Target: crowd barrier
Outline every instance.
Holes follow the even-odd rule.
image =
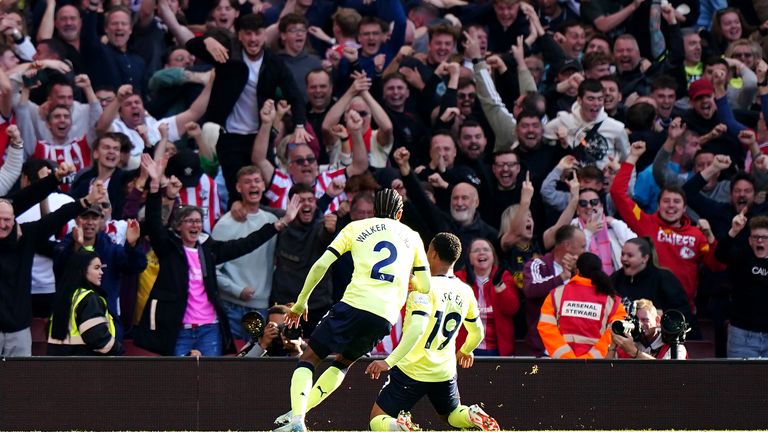
[[[0,360],[0,430],[270,430],[274,418],[289,408],[288,387],[296,361],[289,359],[193,358],[125,358],[107,359],[43,358],[8,358]],[[556,361],[544,359],[489,358],[476,360],[473,369],[459,371],[459,386],[463,403],[483,403],[487,412],[497,418],[503,429],[529,430],[560,429],[767,429],[768,425],[768,363],[757,361]],[[370,408],[383,381],[373,381],[363,373],[369,360],[362,360],[351,368],[341,388],[307,416],[309,430],[367,430]],[[449,429],[424,400],[412,410],[414,421],[427,429]]]

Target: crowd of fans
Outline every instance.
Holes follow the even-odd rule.
[[[464,247],[457,274],[474,288],[487,332],[478,354],[514,355],[521,339],[536,356],[546,354],[538,329],[543,303],[552,316],[553,290],[571,280],[588,280],[576,265],[582,253],[592,253],[582,264],[601,277],[597,291],[640,301],[652,328],[666,310],[678,309],[693,326],[689,338],[701,337],[697,321],[705,317],[714,326],[717,356],[768,357],[768,317],[761,308],[768,300],[768,156],[762,146],[768,102],[768,64],[764,59],[768,33],[768,3],[733,0],[198,0],[7,0],[0,3],[0,155],[0,355],[30,355],[32,317],[54,318],[49,346],[96,344],[90,352],[118,354],[123,339],[162,355],[234,353],[233,339],[250,340],[239,319],[250,310],[277,317],[299,292],[309,268],[346,223],[373,216],[373,191],[392,187],[406,199],[402,221],[418,232],[426,243],[441,230],[457,234]],[[342,256],[310,297],[305,337],[342,294],[355,268],[351,258]],[[278,335],[279,321],[258,341],[260,356]],[[376,350],[389,353],[401,333],[398,325]],[[106,306],[83,295],[79,287],[97,292]],[[70,330],[57,321],[72,318]]]

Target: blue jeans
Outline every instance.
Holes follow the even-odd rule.
[[[174,356],[183,356],[189,353],[193,349],[197,349],[204,356],[220,356],[222,353],[222,338],[218,322],[188,329],[182,328],[177,338]]]
[[[728,330],[727,351],[728,358],[768,358],[768,333],[749,331],[730,325]]]
[[[249,341],[252,337],[242,329],[241,323],[241,319],[243,315],[251,311],[255,311],[261,314],[265,320],[264,324],[266,327],[267,321],[267,309],[254,309],[226,301],[225,299],[221,301],[222,306],[228,318],[230,328],[233,338]]]

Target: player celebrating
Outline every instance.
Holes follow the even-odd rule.
[[[341,299],[320,322],[310,338],[307,349],[300,358],[292,377],[290,389],[291,411],[279,417],[274,423],[287,423],[275,431],[305,431],[304,416],[307,411],[320,403],[341,384],[348,368],[357,359],[371,350],[390,330],[399,317],[401,308],[406,299],[411,272],[414,276],[411,286],[419,292],[428,293],[430,288],[426,255],[421,239],[416,232],[399,222],[403,207],[402,197],[391,188],[376,192],[374,203],[375,217],[352,222],[344,228],[310,270],[298,299],[285,320],[287,326],[296,327],[302,315],[306,320],[308,298],[331,264],[349,250],[355,263],[352,279]],[[331,353],[337,353],[335,360],[312,387],[313,373],[317,364]]]
[[[454,234],[442,232],[436,235],[429,245],[427,256],[432,275],[430,292],[426,294],[414,292],[408,297],[402,342],[386,359],[372,362],[365,371],[374,379],[378,379],[380,373],[389,370],[389,377],[371,410],[370,430],[381,431],[417,430],[408,412],[424,395],[428,396],[436,411],[451,425],[457,428],[479,427],[484,430],[499,430],[498,423],[477,405],[467,406],[461,405],[457,385],[456,360],[464,368],[472,367],[474,359],[472,352],[483,339],[483,327],[480,321],[478,304],[471,288],[453,275],[453,265],[461,254],[461,241]],[[459,351],[455,349],[456,336],[462,321],[468,333],[467,339]],[[408,347],[403,342],[416,338],[416,343]]]

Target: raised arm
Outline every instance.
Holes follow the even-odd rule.
[[[369,90],[371,85],[371,79],[366,76],[364,72],[353,72],[352,77],[355,79],[353,83],[342,96],[329,110],[326,114],[322,124],[322,132],[324,135],[324,142],[334,142],[334,137],[331,130],[333,126],[339,123],[344,113],[352,98],[361,92]]]
[[[561,227],[570,223],[574,216],[577,208],[580,185],[579,181],[575,173],[574,173],[573,177],[567,181],[569,188],[569,198],[568,203],[565,209],[561,214],[555,224],[544,231],[542,240],[545,251],[555,246],[555,232]]]
[[[506,251],[521,239],[521,234],[525,226],[534,192],[534,187],[530,179],[530,172],[527,170],[525,179],[522,184],[519,206],[510,223],[510,230],[502,235],[500,241],[502,250]]]
[[[368,106],[371,112],[372,118],[378,126],[377,139],[377,144],[382,147],[386,147],[392,144],[393,134],[393,125],[389,117],[379,103],[374,99],[369,90],[367,90],[360,93],[360,95],[364,100]]]
[[[158,0],[157,9],[158,14],[176,40],[179,45],[184,45],[190,40],[194,38],[194,34],[185,26],[181,25],[176,17],[171,10],[167,0]],[[142,8],[144,3],[154,3],[154,1],[142,1]]]
[[[182,112],[176,116],[176,125],[178,131],[184,130],[185,125],[190,122],[195,122],[201,118],[204,115],[209,103],[212,88],[216,73],[214,69],[210,75],[208,80],[199,96],[195,99],[188,109]]]
[[[652,174],[657,185],[662,188],[668,185],[676,184],[677,174],[672,171],[669,167],[669,163],[677,142],[681,139],[686,129],[686,125],[683,124],[681,118],[677,117],[669,125],[667,137],[661,148],[657,153],[654,159],[652,167]]]
[[[272,128],[276,114],[276,108],[273,100],[270,99],[265,101],[260,112],[260,125],[259,130],[255,138],[251,158],[251,162],[260,168],[265,182],[266,188],[269,188],[274,174],[275,168],[273,164],[267,159],[267,155]]]
[[[119,86],[115,99],[104,108],[101,115],[98,120],[95,128],[97,135],[101,135],[107,132],[111,129],[112,124],[117,117],[120,105],[130,96],[133,94],[133,90],[132,86],[128,84]]]
[[[363,137],[363,132],[362,128],[363,122],[359,114],[353,110],[349,110],[346,114],[346,118],[347,130],[349,134],[349,138],[352,144],[352,164],[346,168],[346,175],[349,177],[365,173],[368,169],[369,164],[368,160],[368,156]]]
[[[46,8],[41,20],[39,24],[38,31],[36,37],[36,41],[39,42],[43,40],[50,39],[53,37],[54,31],[54,20],[55,16],[56,0],[46,0]]]

